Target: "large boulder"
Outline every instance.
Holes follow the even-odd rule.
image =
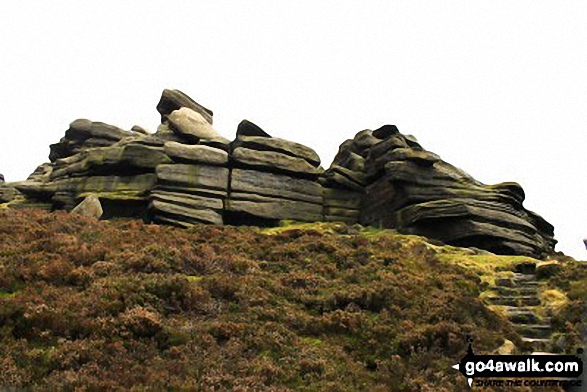
[[[168,121],[171,128],[178,136],[197,142],[201,139],[212,139],[220,137],[217,131],[213,129],[210,123],[199,113],[186,107],[183,107],[174,111],[168,115]]]
[[[182,92],[178,90],[173,90],[165,89],[157,106],[158,111],[162,117],[162,122],[165,122],[167,117],[173,112],[184,107],[192,110],[198,113],[210,124],[214,121],[212,120],[213,112],[199,104]]]
[[[71,211],[72,214],[76,214],[96,219],[100,219],[103,213],[103,210],[99,198],[94,194],[90,194],[79,204]]]
[[[244,136],[260,137],[271,138],[271,136],[257,125],[247,120],[244,120],[238,125],[236,134],[237,138]]]

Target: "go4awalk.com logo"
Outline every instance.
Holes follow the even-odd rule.
[[[583,354],[581,349],[577,355],[560,355],[552,354],[530,355],[475,355],[472,348],[472,340],[469,338],[469,346],[466,354],[459,363],[451,367],[460,371],[468,380],[469,385],[484,386],[542,386],[581,387],[583,382],[579,378],[583,372],[583,361],[578,355]]]

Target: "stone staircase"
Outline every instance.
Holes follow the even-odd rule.
[[[552,330],[550,317],[541,316],[537,310],[541,303],[539,296],[539,282],[535,273],[535,268],[522,268],[511,277],[496,279],[495,286],[491,289],[498,295],[486,298],[488,304],[503,307],[508,318],[524,342],[524,346],[519,348],[524,352],[531,353],[547,353],[553,350],[553,345],[551,340]]]

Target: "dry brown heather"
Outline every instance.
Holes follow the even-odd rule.
[[[97,222],[63,213],[0,211],[0,385],[41,389],[113,390],[117,389],[266,390],[348,391],[357,390],[465,390],[465,378],[449,367],[463,357],[467,335],[472,335],[477,352],[487,352],[499,346],[504,338],[519,341],[509,324],[486,307],[478,297],[483,284],[473,269],[439,258],[420,238],[364,231],[357,234],[352,227],[322,224],[315,229],[286,229],[263,232],[255,228],[200,226],[187,230],[145,224],[128,220]],[[579,312],[568,315],[567,323],[576,322]]]

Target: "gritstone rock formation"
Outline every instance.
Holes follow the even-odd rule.
[[[367,130],[359,132],[354,139],[343,143],[332,165],[323,176],[323,185],[343,189],[347,192],[358,192],[362,197],[359,219],[363,225],[395,228],[402,232],[435,238],[452,245],[482,248],[496,253],[529,255],[540,257],[554,249],[555,241],[552,226],[538,215],[525,209],[522,204],[526,195],[519,184],[510,182],[493,185],[482,184],[461,170],[441,160],[439,156],[423,149],[413,136],[400,134],[396,127],[388,125],[374,131]],[[335,190],[332,201],[342,194]],[[357,210],[346,207],[346,214]]]
[[[188,227],[196,223],[270,225],[285,219],[304,221],[340,221],[396,229],[402,232],[422,235],[460,246],[472,246],[498,253],[543,257],[554,250],[553,227],[543,219],[523,207],[524,192],[517,183],[484,185],[462,171],[441,160],[439,156],[423,149],[413,136],[401,134],[395,126],[387,125],[374,131],[364,130],[342,144],[330,169],[321,169],[319,156],[312,149],[300,144],[274,137],[248,120],[240,122],[234,142],[222,137],[213,127],[212,112],[177,90],[165,90],[157,107],[162,121],[154,135],[137,126],[128,131],[106,124],[85,119],[74,120],[59,143],[51,145],[50,162],[40,166],[24,182],[0,185],[0,201],[14,208],[38,208],[71,210],[90,195],[97,197],[103,209],[103,218],[134,217],[157,223]]]

